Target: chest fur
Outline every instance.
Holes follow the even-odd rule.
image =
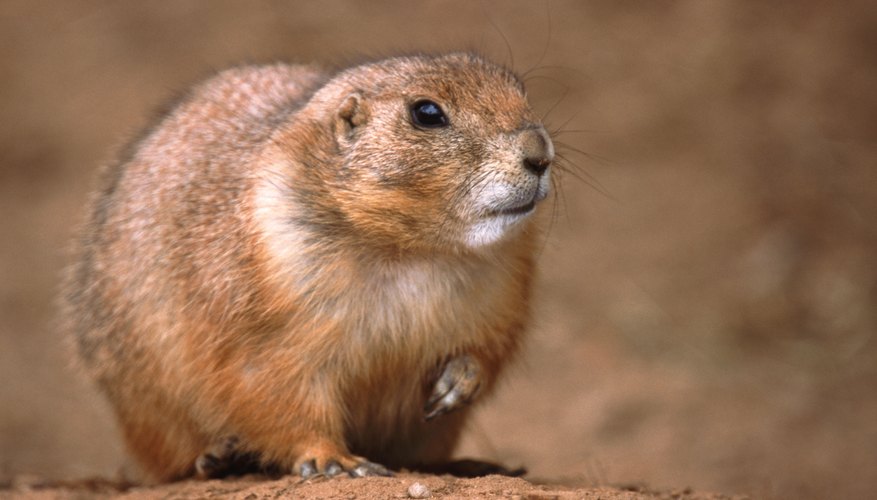
[[[418,357],[457,352],[471,345],[478,344],[500,333],[491,330],[502,328],[503,316],[509,308],[510,289],[518,286],[509,273],[504,272],[496,263],[444,262],[432,260],[365,266],[352,273],[350,283],[326,311],[345,332],[347,339],[369,350],[400,349]]]
[[[489,349],[494,342],[502,342],[509,325],[520,324],[527,311],[527,292],[532,264],[526,256],[530,246],[516,241],[487,255],[467,256],[428,255],[391,258],[363,248],[363,243],[350,240],[343,235],[318,234],[301,221],[307,219],[307,208],[289,201],[295,198],[279,183],[266,181],[259,183],[254,200],[254,217],[265,252],[266,276],[274,295],[293,310],[296,335],[304,335],[315,326],[333,338],[324,340],[336,346],[349,345],[349,357],[378,356],[388,353],[407,358],[439,357],[459,352],[471,347]]]

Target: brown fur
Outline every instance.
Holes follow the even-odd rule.
[[[311,459],[322,472],[332,459],[350,471],[366,458],[394,468],[446,461],[455,446],[468,408],[426,421],[423,408],[446,362],[467,355],[480,367],[478,383],[468,393],[487,394],[517,349],[527,322],[535,236],[532,217],[512,225],[482,245],[472,222],[488,216],[472,204],[496,177],[514,186],[531,182],[520,162],[534,148],[550,161],[553,153],[546,135],[529,109],[521,85],[510,72],[468,54],[444,56],[396,58],[358,66],[333,75],[312,67],[281,65],[230,69],[198,86],[133,148],[126,159],[106,171],[81,243],[80,256],[65,285],[69,316],[83,364],[114,406],[130,450],[154,478],[166,480],[192,475],[198,457],[231,435],[262,462],[295,472]],[[437,130],[413,128],[406,106],[421,97],[443,104],[452,126]]]

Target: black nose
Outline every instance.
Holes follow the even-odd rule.
[[[526,169],[540,177],[547,169],[551,163],[551,159],[544,157],[536,157],[532,158],[524,158],[524,164]]]

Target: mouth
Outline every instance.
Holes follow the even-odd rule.
[[[495,209],[488,213],[488,216],[498,217],[499,216],[520,217],[528,215],[534,211],[536,205],[541,201],[546,198],[548,193],[542,190],[538,190],[528,202],[521,204]]]
[[[538,190],[528,201],[521,204],[521,200],[482,212],[478,218],[471,226],[466,236],[467,244],[473,247],[482,246],[497,241],[510,233],[511,229],[532,215],[535,210],[535,206],[546,197],[548,193]]]
[[[517,206],[502,209],[494,211],[492,215],[523,215],[535,210],[536,200],[535,198],[529,202],[525,204]]]

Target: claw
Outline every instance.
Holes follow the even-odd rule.
[[[325,475],[328,477],[334,477],[344,472],[343,467],[336,461],[330,459],[327,463],[325,469]]]
[[[473,400],[481,386],[481,368],[479,362],[469,355],[463,355],[452,359],[446,364],[429,397],[424,408],[425,419],[429,420],[462,407]]]
[[[365,461],[360,463],[349,472],[349,476],[354,477],[381,476],[388,477],[393,476],[393,473],[383,466],[372,462]]]
[[[363,458],[354,456],[343,456],[339,455],[334,458],[323,459],[321,458],[308,458],[303,460],[296,468],[298,473],[303,480],[311,479],[317,477],[325,477],[330,478],[338,476],[345,473],[352,477],[383,476],[392,476],[393,474],[390,470],[379,464],[371,462]]]
[[[316,465],[315,460],[310,460],[302,463],[299,469],[299,473],[302,479],[306,479],[316,475],[318,473]]]
[[[217,476],[222,464],[218,457],[210,453],[205,453],[199,456],[198,456],[195,462],[195,467],[197,475],[204,478],[213,478]]]

